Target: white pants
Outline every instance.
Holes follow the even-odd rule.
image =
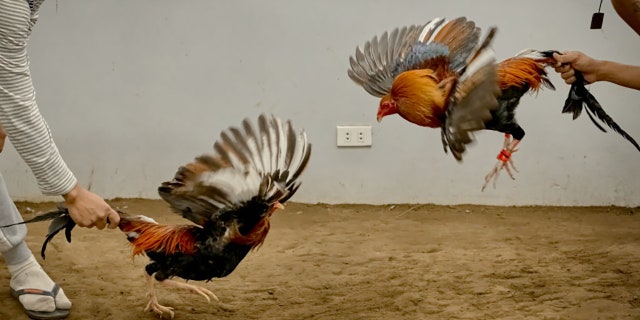
[[[8,193],[4,180],[0,174],[0,226],[11,224],[23,221],[22,217]],[[23,242],[26,236],[27,230],[26,226],[23,224],[5,228],[0,228],[0,253],[6,252],[15,246]]]

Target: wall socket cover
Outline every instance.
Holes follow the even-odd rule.
[[[372,145],[372,130],[371,126],[356,125],[358,126],[337,126],[337,147],[367,147]]]

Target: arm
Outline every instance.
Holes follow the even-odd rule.
[[[16,150],[31,169],[43,194],[50,195],[61,195],[64,199],[72,219],[81,227],[96,227],[102,230],[109,222],[109,228],[117,227],[119,220],[119,216],[102,198],[79,185],[76,178],[66,165],[59,153],[46,124],[36,107],[22,107],[8,113],[4,103],[0,103],[0,122],[5,123],[6,132]],[[3,97],[0,93],[0,102]]]
[[[9,17],[16,17],[11,20],[11,28],[0,28],[0,42],[4,50],[0,50],[0,124],[16,150],[32,171],[42,192],[47,195],[60,195],[64,197],[70,216],[79,226],[104,228],[108,221],[110,228],[116,228],[120,217],[103,199],[78,185],[76,178],[67,166],[58,151],[48,127],[37,106],[35,94],[30,72],[26,46],[31,27],[37,16],[9,12]],[[26,2],[16,2],[16,12],[26,12]],[[29,11],[38,11],[35,7]],[[42,1],[35,1],[38,6]]]
[[[598,81],[606,81],[630,88],[640,90],[640,66],[627,65],[615,62],[602,60],[598,62],[600,71],[598,77]]]
[[[555,69],[560,74],[567,84],[575,83],[575,70],[580,71],[587,82],[592,83],[600,81],[605,81],[633,89],[640,90],[640,66],[628,65],[616,62],[603,60],[597,60],[592,58],[581,52],[575,51],[568,51],[560,55],[554,53],[554,58],[558,63]]]
[[[8,64],[0,64],[0,123],[16,150],[32,171],[38,183],[40,190],[46,195],[60,195],[64,198],[72,218],[79,226],[104,228],[108,220],[110,229],[118,226],[119,215],[101,198],[78,185],[76,178],[66,165],[60,154],[44,119],[40,113],[35,100],[35,95],[26,61],[26,52],[23,57],[10,55],[4,56],[0,51],[0,61],[4,59],[12,62]]]

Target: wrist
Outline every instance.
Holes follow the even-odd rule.
[[[62,195],[62,196],[67,204],[75,202],[75,201],[82,190],[82,187],[78,184],[77,184],[67,193]]]

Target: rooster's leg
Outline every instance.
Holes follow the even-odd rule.
[[[512,179],[515,179],[510,167],[516,172],[518,172],[518,171],[513,162],[511,155],[512,154],[518,150],[517,145],[519,144],[520,140],[514,139],[504,148],[509,155],[507,158],[507,164],[505,164],[505,169],[509,175]],[[506,136],[505,139],[506,141]]]
[[[211,299],[219,301],[218,297],[214,293],[207,289],[203,287],[198,286],[167,279],[163,281],[159,282],[160,284],[177,288],[183,289],[200,295],[204,297],[209,302],[211,302]]]
[[[153,278],[149,274],[145,272],[145,275],[149,289],[147,296],[149,297],[149,301],[145,307],[144,311],[152,311],[162,317],[166,314],[168,314],[172,320],[174,316],[173,308],[160,305],[157,299],[155,292],[155,282]]]
[[[503,148],[497,157],[498,161],[492,170],[487,174],[485,178],[485,182],[482,187],[482,192],[491,180],[493,180],[493,184],[494,188],[495,188],[499,173],[503,169],[505,169],[511,178],[515,180],[512,170],[518,172],[515,166],[511,157],[512,153],[518,151],[517,146],[521,140],[514,139],[512,140],[510,134],[505,134],[505,138]]]

